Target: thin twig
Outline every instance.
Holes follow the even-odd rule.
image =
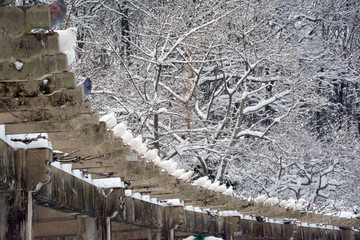
[[[8,112],[13,116],[17,118],[22,120],[22,118],[12,113],[10,109],[8,108],[4,102],[0,101],[0,104],[4,107],[7,112]]]

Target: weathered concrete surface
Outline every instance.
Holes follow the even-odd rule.
[[[65,73],[54,73],[42,80],[32,80],[30,79],[26,81],[20,82],[0,82],[0,98],[4,98],[15,97],[15,98],[22,97],[36,97],[40,95],[50,95],[59,92],[59,90],[66,89],[75,88],[75,78],[73,73],[63,72]]]
[[[28,223],[28,219],[32,206],[28,204],[29,198],[31,195],[31,191],[34,190],[39,183],[45,183],[48,179],[48,165],[52,159],[51,157],[52,153],[49,149],[27,149],[29,150],[20,149],[15,151],[13,155],[11,155],[9,159],[4,159],[11,165],[9,169],[14,171],[7,171],[8,177],[13,179],[11,188],[4,191],[0,191],[0,199],[1,203],[0,208],[0,223],[1,221],[0,230],[6,234],[1,233],[1,239],[26,239],[27,231],[32,227]],[[2,148],[4,148],[4,144],[2,144]]]
[[[58,37],[56,33],[50,33],[48,34],[27,34],[20,37],[14,39],[7,35],[3,35],[0,39],[0,60],[5,61],[16,62],[14,61],[28,62],[36,57],[40,56],[44,54],[59,54],[59,44]]]
[[[71,105],[74,103],[83,101],[83,90],[80,88],[76,88],[74,89],[66,89],[56,93],[52,95],[39,95],[36,97],[26,97],[0,98],[0,112],[7,112],[27,110],[35,110],[44,109],[52,107],[62,107],[65,105]]]
[[[81,215],[85,215],[93,217],[101,217],[99,216],[107,217],[111,216],[115,211],[119,211],[120,202],[118,202],[123,194],[124,189],[115,189],[107,198],[102,194],[102,190],[100,190],[94,186],[56,168],[51,167],[51,175],[50,182],[42,187],[34,196],[34,198],[37,204],[48,206],[58,210],[75,213]],[[111,190],[103,190],[108,192]]]
[[[47,239],[51,236],[55,236],[62,239],[69,239],[71,238],[79,240],[96,240],[101,239],[101,231],[100,227],[96,218],[94,218],[83,216],[78,216],[51,209],[51,208],[38,205],[34,205],[34,239],[36,240]]]
[[[15,154],[13,149],[2,140],[0,138],[0,191],[4,191],[14,187],[15,177]]]
[[[15,38],[20,36],[24,33],[28,32],[32,29],[39,28],[50,28],[49,10],[45,4],[41,6],[12,6],[0,7],[0,40],[5,36],[10,36],[11,38]],[[4,0],[8,3],[9,1]]]
[[[5,236],[5,235],[7,231],[7,225],[8,225],[7,221],[9,209],[8,202],[9,202],[10,192],[9,193],[3,192],[0,191],[0,238],[1,240],[6,239]]]
[[[58,132],[62,130],[60,129],[65,129],[69,131],[73,130],[73,131],[81,129],[83,125],[90,124],[98,124],[99,120],[98,113],[93,113],[89,114],[85,114],[79,115],[74,116],[66,121],[54,119],[50,121],[44,121],[24,123],[15,123],[6,125],[6,133],[9,134],[29,133],[50,132]]]
[[[0,82],[25,82],[31,80],[42,80],[46,78],[51,77],[52,73],[67,71],[67,59],[66,55],[60,54],[51,54],[46,55],[42,55],[28,62],[23,62],[23,66],[17,68],[14,62],[5,61],[0,63]]]
[[[82,114],[91,114],[91,106],[90,102],[84,102],[82,103],[76,103],[71,106],[64,106],[63,108],[59,108],[53,109],[54,108],[44,109],[39,109],[27,111],[18,111],[6,112],[0,113],[0,124],[12,123],[23,122],[32,122],[52,120],[61,121],[65,121],[77,115]]]
[[[292,239],[297,240],[314,239],[338,240],[343,239],[357,239],[354,231],[348,231],[332,229],[319,228],[300,226],[293,224],[280,224],[265,222],[254,221],[248,220],[240,219],[238,227],[238,231],[234,235],[234,239],[240,239],[238,240],[247,239]]]
[[[5,6],[5,5],[9,4],[15,0],[0,0],[0,6]]]

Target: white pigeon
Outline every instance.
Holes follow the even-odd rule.
[[[281,202],[280,200],[279,206],[285,208],[286,208],[287,202],[287,200],[282,200]]]
[[[131,148],[131,150],[135,150],[141,146],[142,142],[142,137],[143,136],[139,135],[138,136],[132,139],[128,142],[128,144]]]
[[[298,210],[302,210],[304,207],[305,209],[308,203],[307,200],[306,200],[302,198],[301,198],[299,199],[298,199],[297,203],[297,207],[301,209]]]
[[[142,143],[137,149],[134,150],[139,154],[137,155],[142,156],[146,153],[148,149],[146,145],[146,144]]]
[[[107,129],[109,129],[113,128],[116,124],[117,123],[116,119],[116,115],[114,112],[110,112],[112,113],[103,116],[98,120],[106,123]]]
[[[173,172],[177,170],[178,163],[177,162],[173,162],[167,169],[164,169],[169,173],[167,174],[172,175]]]
[[[188,181],[192,176],[193,174],[193,170],[191,170],[189,171],[184,173],[179,177],[177,178],[184,181]]]
[[[175,171],[171,173],[171,175],[177,178],[181,176],[181,175],[185,173],[185,169],[179,169],[175,170]]]
[[[292,209],[296,210],[296,200],[293,199],[289,199],[287,202],[287,204],[285,206],[286,209]]]
[[[264,194],[262,195],[261,195],[255,198],[254,201],[254,202],[258,203],[266,201],[268,197]]]
[[[221,185],[214,191],[222,193],[227,189],[226,184],[223,184]]]
[[[230,187],[226,189],[223,193],[224,195],[229,196],[233,196],[233,186],[230,186]]]
[[[211,185],[212,184],[211,180],[207,180],[206,183],[201,187],[208,189]]]
[[[54,31],[59,35],[59,49],[61,53],[65,53],[64,52],[72,49],[76,46],[76,42],[77,28],[73,27],[71,27],[65,30],[58,30]]]
[[[162,161],[158,164],[158,168],[159,167],[166,170],[172,165],[174,161],[172,159],[168,159],[170,160]]]
[[[200,186],[200,187],[204,185],[209,178],[207,177],[209,176],[206,176],[202,177],[196,180],[191,184],[195,186]]]
[[[122,137],[125,133],[127,129],[127,123],[124,121],[118,124],[112,129],[114,133],[114,138],[116,139]]]
[[[72,49],[67,50],[61,53],[64,54],[65,54],[67,58],[68,66],[72,64],[75,60],[75,52],[74,48],[70,48]]]
[[[215,181],[214,184],[213,182],[209,188],[209,190],[213,191],[217,191],[218,187],[219,189],[220,181]]]
[[[156,157],[151,161],[153,162],[155,166],[158,166],[161,161],[161,158],[158,156]]]
[[[128,144],[131,139],[132,141],[133,137],[132,132],[131,130],[127,130],[124,134],[124,135],[121,136],[122,139],[124,144]]]
[[[148,162],[150,162],[158,156],[158,149],[153,149],[148,151],[141,157],[143,158]]]
[[[279,201],[278,197],[273,197],[269,198],[265,201],[264,202],[265,205],[271,205],[273,206],[279,203]]]

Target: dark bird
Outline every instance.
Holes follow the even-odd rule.
[[[85,97],[89,95],[91,91],[92,85],[92,80],[91,82],[90,78],[86,78],[86,80],[84,82],[80,83],[79,83],[75,86],[80,87],[82,87],[84,91],[84,95]]]
[[[128,187],[133,183],[130,181],[124,181],[124,185],[126,189]]]
[[[265,218],[262,216],[257,216],[255,217],[258,222],[265,222]]]
[[[50,14],[51,26],[52,30],[54,28],[62,22],[65,18],[66,13],[67,11],[66,6],[63,0],[58,0],[48,5],[49,10]]]

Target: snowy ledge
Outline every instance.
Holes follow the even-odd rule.
[[[0,139],[1,139],[9,145],[15,150],[22,149],[42,148],[46,148],[52,150],[52,146],[50,141],[48,139],[48,134],[46,133],[40,133],[22,134],[18,134],[6,135],[5,129],[5,125],[0,125]]]
[[[85,176],[80,169],[72,169],[72,164],[62,164],[59,162],[52,162],[51,165],[52,166],[61,170],[71,175],[97,187],[101,189],[106,188],[124,188],[124,182],[122,182],[120,177],[113,178],[93,179],[92,179],[91,175]]]

